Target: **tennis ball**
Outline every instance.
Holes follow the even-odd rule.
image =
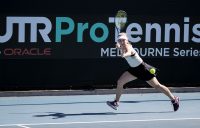
[[[155,74],[156,70],[153,68],[151,68],[150,71],[151,74]]]

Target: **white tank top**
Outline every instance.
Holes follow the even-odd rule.
[[[135,50],[133,47],[132,51],[133,49],[134,56],[129,56],[125,57],[126,60],[130,66],[131,67],[136,67],[140,65],[143,61],[142,59]]]

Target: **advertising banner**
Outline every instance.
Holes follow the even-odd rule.
[[[48,16],[50,15],[38,16],[17,16],[5,15],[0,17],[0,59],[70,59],[93,58],[111,58],[120,56],[120,51],[115,48],[118,33],[115,28],[114,19],[114,15],[77,15],[75,16],[61,15]],[[198,58],[200,55],[200,17],[194,16],[190,17],[186,16],[146,16],[128,15],[128,20],[124,32],[128,33],[129,40],[141,57],[146,58]]]

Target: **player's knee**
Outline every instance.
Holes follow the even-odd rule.
[[[162,85],[161,84],[157,84],[153,87],[157,89],[163,88],[162,87]]]

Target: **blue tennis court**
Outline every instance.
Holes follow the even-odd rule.
[[[122,95],[120,106],[117,112],[106,105],[106,101],[114,99],[114,94],[106,95],[85,95],[63,96],[39,96],[17,97],[0,97],[0,127],[3,128],[71,128],[123,128],[134,128],[132,127],[141,128],[196,128],[200,127],[200,92],[194,93],[173,93],[181,98],[180,108],[177,112],[173,112],[171,104],[167,97],[161,93],[128,94]]]

